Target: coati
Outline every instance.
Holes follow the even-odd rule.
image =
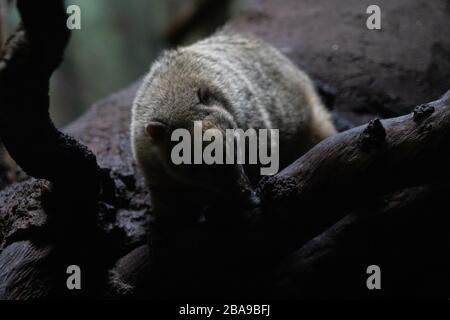
[[[133,154],[146,179],[156,211],[171,212],[185,210],[187,206],[199,206],[221,200],[223,204],[239,205],[254,197],[250,181],[257,181],[259,177],[255,170],[238,165],[173,165],[170,157],[173,144],[169,136],[177,127],[192,130],[193,121],[201,120],[206,128],[215,128],[222,130],[235,128],[279,129],[279,145],[280,167],[286,166],[323,139],[335,133],[335,129],[326,110],[307,75],[296,67],[290,60],[270,45],[253,36],[219,32],[212,36],[189,46],[167,51],[153,64],[150,71],[143,81],[135,99],[132,111],[131,132]]]

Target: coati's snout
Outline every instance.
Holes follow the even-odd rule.
[[[156,142],[162,142],[163,139],[169,132],[167,124],[164,123],[160,121],[149,121],[145,128],[145,130],[149,137],[155,141]]]
[[[141,165],[144,170],[153,166],[159,170],[151,170],[155,173],[148,181],[150,189],[159,185],[170,185],[178,189],[186,189],[191,194],[190,198],[192,202],[213,205],[224,201],[234,207],[253,208],[259,203],[252,185],[241,164],[233,164],[217,163],[209,164],[204,162],[203,155],[204,150],[211,142],[203,141],[202,137],[208,129],[219,130],[217,124],[228,127],[232,125],[219,120],[218,118],[209,116],[207,120],[203,119],[195,121],[186,119],[187,115],[184,120],[175,123],[154,118],[143,123],[145,142],[140,147],[150,155],[141,158]],[[199,132],[195,132],[195,123],[205,124]],[[183,162],[176,161],[178,157],[183,157]],[[176,151],[180,146],[184,146],[182,151]],[[196,149],[195,144],[202,146]],[[225,155],[225,145],[222,151]],[[197,162],[200,157],[202,162]],[[181,135],[176,133],[181,131]]]
[[[167,154],[167,158],[170,162],[168,165],[173,176],[192,188],[199,190],[198,194],[205,203],[226,203],[231,207],[243,207],[247,208],[254,207],[258,204],[257,198],[251,181],[247,175],[242,164],[236,163],[236,159],[230,164],[226,164],[224,160],[217,163],[207,163],[204,156],[207,149],[214,142],[202,140],[196,133],[192,125],[184,128],[170,129],[172,133],[179,129],[183,129],[187,131],[192,138],[190,142],[190,148],[186,148],[182,153],[186,152],[190,153],[190,159],[185,158],[186,162],[180,164],[175,161],[173,151],[184,142],[177,141],[173,141],[171,136],[167,150],[172,154]],[[202,135],[206,133],[207,128],[222,132],[215,125],[211,118],[207,121],[201,121],[205,126],[202,131]],[[224,143],[221,147],[224,156],[226,153],[226,146]],[[196,144],[201,147],[197,149]]]

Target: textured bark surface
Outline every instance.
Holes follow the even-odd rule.
[[[96,209],[100,232],[92,235],[89,225],[78,225],[76,231],[54,237],[55,229],[48,226],[49,212],[65,217],[83,200],[82,191],[70,186],[71,194],[63,205],[55,197],[53,187],[48,181],[31,178],[17,182],[5,179],[0,195],[0,298],[79,297],[64,289],[68,257],[78,257],[77,248],[90,248],[90,253],[79,258],[83,260],[90,259],[86,267],[99,263],[95,289],[84,294],[97,297],[242,297],[251,296],[300,297],[448,297],[448,206],[445,201],[449,157],[442,152],[450,142],[448,97],[433,105],[435,112],[430,114],[427,107],[401,118],[371,123],[328,139],[276,176],[265,180],[259,187],[264,198],[263,207],[252,212],[242,221],[207,221],[186,230],[175,227],[164,231],[163,241],[150,248],[146,244],[146,228],[150,222],[151,201],[131,155],[128,130],[131,104],[139,82],[129,87],[97,103],[85,114],[63,130],[91,150],[96,157],[103,183]],[[378,1],[382,11],[382,31],[370,31],[365,28],[367,1],[348,0],[340,6],[325,0],[305,0],[259,1],[247,1],[242,14],[227,24],[228,28],[259,35],[282,50],[318,82],[341,129],[365,123],[376,117],[391,117],[411,112],[415,106],[437,99],[450,87],[450,39],[444,31],[450,29],[450,4],[444,0],[429,1],[421,0]],[[378,293],[368,292],[365,286],[366,266],[377,263],[387,270],[383,290]],[[114,268],[109,272],[110,286],[106,284],[107,272],[114,263]],[[0,161],[0,190],[4,172]],[[411,278],[418,279],[412,291]]]
[[[441,152],[450,139],[450,91],[439,100],[417,107],[412,114],[385,120],[373,120],[368,124],[340,133],[321,142],[299,159],[276,175],[265,179],[259,186],[265,211],[277,221],[290,224],[294,236],[300,234],[306,239],[334,221],[342,214],[378,196],[404,188],[418,185],[444,183],[449,180],[450,172],[446,168],[450,160],[449,155]]]

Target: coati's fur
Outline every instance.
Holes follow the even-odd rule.
[[[144,174],[156,206],[171,207],[171,204],[206,203],[212,193],[220,198],[233,197],[232,189],[234,185],[230,179],[239,179],[239,175],[225,174],[221,176],[211,168],[196,165],[184,166],[176,166],[171,163],[170,154],[171,146],[169,134],[164,143],[156,143],[145,133],[148,122],[156,120],[165,123],[171,131],[177,128],[191,128],[194,120],[202,120],[205,128],[218,128],[222,130],[229,128],[279,129],[280,167],[285,167],[321,140],[335,133],[335,129],[308,76],[272,46],[254,37],[220,32],[208,38],[189,46],[165,52],[153,65],[137,94],[132,111],[131,134],[133,154]],[[207,102],[201,101],[204,94],[208,95]],[[235,172],[242,172],[242,167]]]

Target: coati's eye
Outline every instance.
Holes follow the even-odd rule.
[[[206,87],[203,86],[199,88],[197,92],[198,99],[201,104],[209,104],[211,100],[212,95],[210,91],[210,90]]]

